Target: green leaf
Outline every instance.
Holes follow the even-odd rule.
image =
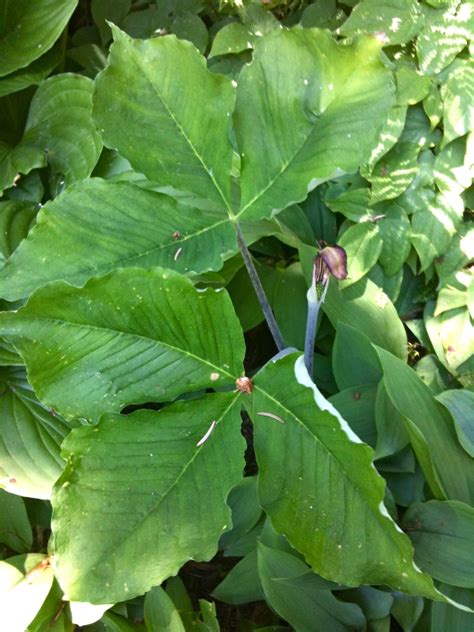
[[[225,55],[239,53],[246,50],[252,49],[258,42],[260,38],[269,32],[277,28],[281,28],[281,24],[270,11],[268,11],[263,7],[256,4],[249,4],[242,9],[241,14],[243,23],[232,22],[223,26],[217,33],[213,43],[209,57],[220,55]]]
[[[254,425],[254,444],[259,470],[259,499],[275,528],[287,537],[291,545],[301,552],[315,571],[324,577],[351,586],[363,584],[386,584],[408,593],[439,598],[429,577],[417,570],[412,563],[412,548],[407,536],[402,534],[389,515],[383,503],[385,483],[372,466],[372,451],[352,432],[347,423],[321,395],[310,380],[301,357],[290,355],[277,362],[271,362],[255,377],[252,410]]]
[[[466,389],[455,389],[439,393],[436,399],[448,409],[453,418],[455,428],[459,442],[469,455],[474,458],[474,425],[472,422],[472,412],[474,409],[474,393]]]
[[[49,558],[45,555],[33,553],[26,555],[19,555],[0,562],[0,627],[9,632],[24,632],[39,611],[49,592],[54,577]]]
[[[113,28],[114,39],[107,68],[96,78],[95,117],[106,146],[117,149],[121,155],[128,159],[135,169],[145,174],[149,179],[187,191],[231,209],[231,183],[230,174],[233,150],[230,142],[231,116],[234,105],[234,90],[229,79],[219,75],[214,75],[207,70],[204,59],[192,44],[177,39],[173,36],[160,37],[145,41],[133,40],[118,29]]]
[[[376,385],[360,385],[347,388],[332,396],[328,399],[349,424],[351,428],[360,438],[364,442],[374,447],[376,443],[376,431],[374,411],[377,391]]]
[[[349,17],[341,27],[341,34],[348,36],[352,36],[362,33],[384,32],[385,43],[392,45],[403,44],[412,39],[418,32],[422,24],[420,6],[416,0],[362,0],[352,11]]]
[[[324,201],[331,210],[342,214],[348,219],[354,222],[367,222],[372,216],[372,209],[369,208],[370,200],[370,189],[366,188],[350,189],[341,193],[335,188],[332,191],[330,187],[325,197]]]
[[[397,95],[397,103],[402,106],[415,104],[424,99],[429,93],[431,85],[431,81],[429,77],[425,76],[419,72],[414,64],[403,58],[397,65],[396,73]]]
[[[344,232],[338,243],[346,252],[347,258],[347,266],[348,278],[340,283],[340,287],[344,288],[357,282],[375,265],[382,251],[383,243],[377,223],[363,222],[354,225]]]
[[[77,0],[35,0],[33,5],[27,0],[2,0],[2,23],[0,33],[0,58],[2,62],[0,70],[0,76],[4,76],[26,66],[40,57],[51,48],[62,32],[77,5]]]
[[[466,143],[465,139],[457,139],[443,148],[436,157],[434,165],[434,177],[437,187],[442,191],[448,193],[460,194],[471,186],[472,178],[470,160],[466,148]]]
[[[429,447],[429,451],[436,474],[449,500],[459,500],[470,504],[474,497],[474,464],[458,443],[452,420],[448,412],[433,397],[428,388],[411,368],[395,357],[383,350],[377,348],[384,372],[384,380],[388,395],[400,414],[410,422]]]
[[[230,511],[225,502],[229,491],[242,477],[245,442],[240,433],[239,394],[222,392],[188,402],[179,402],[159,412],[139,411],[129,416],[106,415],[98,426],[79,429],[71,434],[63,446],[68,459],[68,464],[55,489],[53,497],[53,523],[56,574],[67,598],[95,603],[110,603],[126,600],[143,593],[173,574],[189,559],[208,560],[215,556],[219,535],[230,526]],[[202,444],[210,428],[212,433]],[[78,555],[84,561],[77,565]]]
[[[463,612],[456,608],[447,604],[435,604],[432,605],[432,624],[429,632],[466,632],[474,627],[474,614],[471,612]],[[474,594],[472,590],[463,589],[444,584],[440,584],[440,588],[452,599],[462,603],[474,610]]]
[[[403,131],[405,124],[407,112],[407,107],[396,105],[389,110],[377,143],[373,145],[369,159],[366,165],[363,166],[361,170],[362,175],[370,174],[377,162],[395,146]]]
[[[68,424],[52,410],[48,410],[39,403],[27,381],[23,368],[1,368],[0,377],[2,395],[0,402],[1,431],[0,440],[0,464],[1,485],[11,493],[36,498],[49,498],[53,484],[59,476],[64,466],[64,462],[60,456],[60,445],[72,426]]]
[[[263,600],[265,599],[258,571],[257,558],[257,550],[256,548],[240,560],[230,571],[214,590],[212,596],[216,599],[225,603],[234,604],[238,605]]]
[[[444,109],[444,129],[443,144],[446,145],[454,139],[474,130],[474,114],[472,104],[474,97],[474,69],[471,63],[467,62],[451,73],[446,81],[441,88],[441,95],[443,99]]]
[[[257,495],[257,480],[255,476],[249,476],[243,479],[238,484],[230,493],[227,502],[232,512],[232,528],[224,533],[221,538],[219,544],[219,548],[225,552],[227,548],[232,546],[253,529],[260,519],[262,514]]]
[[[364,628],[365,620],[362,612],[356,604],[345,604],[336,599],[329,590],[321,590],[318,579],[310,570],[306,564],[295,557],[285,552],[270,548],[260,543],[258,547],[258,567],[266,599],[272,608],[292,626],[298,632],[349,632],[349,630],[360,630]]]
[[[244,349],[242,334],[229,298],[225,292],[197,291],[189,280],[172,271],[154,268],[148,270],[122,269],[104,277],[91,279],[83,288],[78,289],[61,282],[51,284],[33,294],[27,305],[16,313],[1,313],[0,330],[15,345],[27,364],[30,380],[40,399],[69,418],[78,416],[96,420],[104,411],[119,412],[126,404],[153,401],[169,401],[182,393],[232,382],[241,374]]]
[[[381,459],[395,454],[400,451],[408,445],[409,439],[403,418],[393,404],[386,390],[385,384],[382,380],[378,386],[375,405],[375,418],[377,430],[377,440],[375,450],[375,459]]]
[[[30,228],[34,222],[37,212],[37,207],[33,204],[27,202],[11,200],[11,201],[0,202],[0,260],[2,262],[12,254],[24,237],[26,237]]]
[[[425,503],[417,503],[411,506],[405,514],[403,520],[403,526],[415,546],[415,558],[420,567],[436,579],[457,586],[469,588],[474,588],[474,563],[470,554],[474,546],[474,508],[460,502],[454,501],[440,502],[435,500]]]
[[[472,13],[472,6],[468,1],[458,5],[457,13],[450,8],[433,11],[426,11],[426,23],[419,36],[416,43],[416,48],[420,69],[424,75],[435,75],[448,66],[455,58],[458,53],[466,46],[469,36],[469,23]]]
[[[408,187],[416,175],[418,166],[417,159],[420,149],[419,147],[411,142],[398,142],[374,167],[371,174],[367,176],[372,185],[372,189],[371,204],[375,204],[384,200],[396,198],[402,194]]]
[[[21,143],[27,147],[34,147],[42,150],[46,153],[48,161],[55,173],[63,175],[66,186],[77,180],[83,179],[89,176],[98,160],[101,148],[101,142],[92,120],[92,93],[93,85],[91,80],[80,75],[67,73],[55,76],[43,82],[37,91],[31,103],[24,137]]]
[[[335,379],[338,387],[341,391],[348,388],[364,385],[377,385],[382,376],[378,357],[370,343],[370,339],[360,331],[341,321],[337,325],[337,330],[332,353],[332,365]]]
[[[442,256],[448,251],[451,241],[461,222],[464,209],[464,205],[461,197],[452,194],[440,193],[430,201],[426,200],[412,216],[411,237],[412,243],[417,252],[421,262],[421,271],[425,271],[437,257]]]
[[[423,599],[409,596],[397,592],[393,594],[394,602],[391,611],[393,617],[401,627],[404,632],[413,632],[416,624],[420,617],[423,611],[424,605]]]
[[[235,119],[237,140],[242,160],[240,216],[253,219],[270,215],[272,211],[305,199],[308,193],[320,183],[344,172],[353,172],[367,159],[394,99],[394,88],[391,74],[379,60],[380,42],[374,38],[365,38],[351,45],[336,43],[328,31],[295,28],[274,31],[261,40],[255,51],[253,62],[242,70],[238,81]]]
[[[170,32],[176,35],[178,38],[192,42],[199,52],[204,55],[208,42],[208,32],[205,24],[201,18],[197,15],[189,14],[185,14],[174,17],[172,24],[171,22]]]
[[[90,9],[92,18],[97,26],[100,34],[101,40],[104,45],[108,43],[112,37],[110,28],[106,21],[109,21],[115,24],[120,24],[130,11],[132,0],[92,0],[90,4]]]
[[[336,329],[339,323],[343,323],[352,327],[364,334],[374,343],[388,350],[395,355],[403,359],[407,358],[407,342],[406,335],[403,325],[398,316],[397,311],[384,292],[368,279],[364,279],[346,289],[340,290],[335,282],[331,283],[323,307],[326,314]]]
[[[105,613],[100,622],[103,625],[106,632],[142,632],[143,628],[135,625],[129,620],[112,612]]]
[[[434,303],[426,303],[424,313],[424,321],[432,344],[439,359],[448,370],[460,379],[464,372],[469,379],[469,362],[472,357],[472,346],[469,342],[473,335],[473,323],[468,309],[464,307],[454,309],[444,312],[440,316],[434,317]],[[468,363],[466,371],[463,370],[463,364]]]
[[[0,489],[0,542],[6,545],[11,549],[20,553],[24,553],[31,549],[33,541],[33,536],[24,502],[22,498],[6,492]]]
[[[154,586],[147,594],[145,598],[144,611],[145,622],[147,629],[151,632],[186,632],[180,616],[172,600],[160,586]]]
[[[228,219],[222,215],[181,204],[169,197],[152,191],[147,191],[129,183],[114,183],[93,179],[75,185],[47,204],[39,213],[37,225],[28,238],[0,272],[0,296],[10,300],[27,297],[32,291],[52,281],[63,279],[75,285],[80,285],[95,275],[103,274],[122,267],[145,267],[161,265],[183,273],[200,272],[221,269],[224,259],[237,250],[235,232]]]
[[[60,46],[55,46],[39,58],[26,67],[18,70],[8,75],[0,80],[0,97],[22,90],[32,85],[40,85],[43,81],[60,62],[62,57],[62,52]]]
[[[407,215],[403,207],[395,203],[391,203],[384,211],[384,216],[378,223],[379,230],[383,243],[382,249],[379,257],[379,261],[385,272],[388,276],[392,276],[398,272],[407,258],[410,251],[410,223]]]

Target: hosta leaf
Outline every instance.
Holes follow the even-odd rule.
[[[330,209],[343,215],[348,219],[354,222],[363,222],[369,220],[373,213],[373,209],[369,209],[370,201],[370,189],[365,187],[357,189],[350,189],[340,194],[335,190],[329,189],[324,201]]]
[[[455,138],[462,136],[474,129],[474,112],[472,106],[474,98],[474,68],[471,63],[467,62],[448,75],[448,80],[441,86],[441,94],[443,99],[444,109],[444,131],[443,144],[445,145]]]
[[[76,285],[83,283],[92,276],[105,273],[121,267],[145,267],[160,265],[185,273],[221,269],[223,258],[237,250],[235,232],[226,216],[180,204],[168,196],[145,190],[129,183],[114,183],[93,179],[73,186],[41,210],[36,228],[0,272],[0,296],[9,300],[26,297],[35,289],[55,280],[64,279]]]
[[[60,62],[62,57],[62,52],[59,46],[55,46],[41,57],[30,64],[28,67],[20,69],[15,72],[8,75],[0,80],[0,97],[22,90],[32,85],[39,85],[51,72]]]
[[[430,579],[413,566],[411,544],[390,517],[383,503],[385,483],[372,466],[372,450],[361,442],[331,405],[323,398],[309,378],[302,358],[293,354],[277,362],[271,362],[255,377],[252,409],[256,458],[259,465],[259,498],[275,529],[287,536],[291,545],[304,554],[306,559],[316,572],[326,578],[350,586],[365,584],[386,584],[408,593],[436,597],[436,591]]]
[[[77,5],[77,0],[37,0],[32,4],[27,0],[2,0],[2,27],[0,31],[0,76],[4,76],[27,65],[38,58],[51,48],[62,32]]]
[[[415,558],[420,567],[436,579],[457,586],[469,588],[474,588],[474,562],[470,554],[474,547],[474,508],[461,502],[453,501],[440,502],[434,500],[426,503],[417,503],[411,506],[404,516],[403,521],[403,527],[408,533],[415,547]]]
[[[25,632],[29,623],[33,620],[43,604],[51,587],[54,577],[53,570],[46,555],[34,553],[26,555],[19,555],[0,562],[0,627],[9,632]]]
[[[185,628],[179,613],[170,597],[167,594],[161,586],[155,586],[147,594],[145,598],[144,611],[145,623],[148,631],[163,632],[186,632]]]
[[[447,311],[438,316],[434,316],[434,307],[432,303],[427,303],[424,312],[424,319],[430,340],[439,359],[449,371],[459,377],[465,372],[469,375],[469,367],[466,372],[462,370],[462,365],[473,360],[473,354],[473,324],[467,306]]]
[[[463,612],[447,604],[436,603],[432,605],[432,624],[430,632],[465,632],[474,626],[474,597],[473,589],[463,589],[445,584],[441,584],[440,588],[450,598],[460,602],[471,608],[471,612]]]
[[[18,349],[27,364],[30,380],[40,399],[68,417],[98,418],[104,411],[119,412],[126,404],[150,401],[168,401],[182,393],[227,383],[240,375],[244,350],[242,334],[228,295],[224,292],[197,291],[189,280],[171,271],[154,268],[150,269],[121,269],[104,277],[91,279],[82,289],[74,288],[62,282],[53,283],[36,292],[25,307],[16,313],[0,314],[0,330]]]
[[[352,36],[361,33],[383,32],[387,42],[391,45],[406,43],[415,36],[421,27],[421,13],[419,3],[415,0],[362,0],[352,11],[349,17],[341,27],[341,33],[348,36]]]
[[[375,165],[371,174],[367,176],[372,185],[372,189],[371,204],[375,204],[384,200],[396,198],[406,190],[415,177],[417,170],[417,159],[420,149],[414,144],[410,142],[400,142]]]
[[[265,596],[263,592],[257,566],[257,550],[256,548],[238,562],[218,585],[214,590],[212,595],[215,599],[231,604],[242,604],[264,600]]]
[[[26,146],[20,144],[14,148],[0,139],[0,194],[5,188],[13,186],[19,174],[27,174],[33,169],[42,167],[46,165],[46,158],[44,152],[38,148]]]
[[[353,172],[367,159],[394,99],[394,88],[391,74],[379,61],[380,42],[374,38],[366,38],[352,45],[338,45],[326,30],[308,29],[276,30],[262,38],[254,53],[254,61],[243,69],[238,81],[236,113],[236,134],[242,161],[241,206],[240,214],[247,219],[268,216],[275,209],[283,209],[291,203],[303,200],[319,183],[343,172]]]
[[[410,223],[407,215],[403,207],[395,203],[391,203],[388,207],[383,209],[383,217],[378,223],[379,230],[383,243],[382,249],[379,257],[379,261],[385,272],[388,276],[392,276],[398,272],[407,258],[411,248],[410,237]]]
[[[353,284],[360,280],[376,263],[381,253],[383,246],[383,242],[379,233],[379,229],[376,223],[368,222],[363,222],[352,226],[346,231],[338,241],[338,245],[342,247],[346,252],[348,265],[347,270],[348,275],[347,279],[341,282],[340,286],[343,288]]]
[[[33,541],[33,536],[26,509],[25,504],[22,498],[0,489],[0,543],[7,545],[11,550],[23,553],[31,549]]]
[[[452,239],[461,222],[464,209],[464,205],[461,197],[453,194],[440,193],[431,201],[426,200],[412,216],[411,237],[412,243],[421,261],[421,271],[425,271],[435,258],[443,255],[447,252]]]
[[[425,76],[419,72],[414,64],[410,63],[403,59],[397,66],[396,74],[397,94],[397,103],[400,105],[412,105],[424,99],[430,91],[431,81],[429,77]]]
[[[466,189],[471,187],[472,177],[470,161],[466,151],[466,144],[465,139],[457,139],[443,148],[437,156],[434,165],[434,176],[436,185],[441,191],[449,193],[460,194]]]
[[[71,434],[63,446],[69,462],[55,489],[53,497],[53,524],[56,574],[67,598],[95,603],[109,603],[126,600],[143,593],[173,574],[189,559],[208,560],[216,553],[219,535],[230,526],[230,511],[225,502],[229,490],[242,478],[245,443],[240,431],[239,395],[234,393],[212,394],[191,402],[179,402],[159,412],[139,411],[127,417],[108,415],[95,427],[83,428]],[[203,444],[201,440],[211,426],[214,430]],[[83,562],[77,565],[78,554]]]
[[[11,200],[9,201],[0,202],[0,260],[2,262],[10,256],[22,240],[27,235],[30,228],[33,223],[37,213],[37,206],[28,202]]]
[[[395,308],[385,293],[369,279],[361,279],[359,282],[343,290],[339,289],[335,283],[331,283],[323,308],[335,328],[341,322],[354,328],[364,334],[373,342],[388,350],[395,355],[403,359],[407,357],[407,340],[404,328]]]
[[[390,456],[399,452],[408,445],[409,439],[402,416],[400,414],[391,401],[386,389],[385,384],[382,379],[378,385],[374,412],[377,431],[377,438],[374,458],[379,459]]]
[[[355,604],[342,603],[328,590],[321,590],[318,577],[301,560],[286,552],[270,548],[259,542],[258,549],[258,567],[265,598],[272,608],[299,632],[345,632],[364,629],[365,623],[365,618],[360,608]]]
[[[96,78],[95,116],[106,146],[117,149],[134,167],[149,178],[213,201],[230,209],[231,185],[230,172],[233,152],[230,140],[231,116],[234,105],[234,90],[229,79],[219,75],[214,75],[207,70],[204,57],[200,56],[193,45],[170,36],[143,41],[133,40],[118,29],[113,28],[114,42],[111,48],[109,66]]]
[[[0,401],[0,482],[9,492],[35,498],[49,498],[52,487],[64,467],[64,462],[60,456],[60,446],[64,438],[72,428],[53,411],[45,409],[36,398],[25,377],[23,369],[1,368],[0,375],[2,394]]]
[[[474,496],[474,463],[458,443],[453,422],[448,412],[434,398],[428,388],[412,369],[401,361],[382,349],[377,349],[384,372],[384,381],[387,393],[398,412],[412,424],[428,447],[435,473],[449,499],[472,503]]]
[[[460,51],[466,46],[469,35],[469,21],[472,15],[472,5],[469,1],[460,4],[457,12],[450,8],[427,12],[426,24],[420,33],[416,43],[416,47],[420,68],[423,74],[433,75],[438,73],[449,65]]]
[[[66,185],[89,176],[98,159],[101,147],[100,139],[92,120],[92,81],[80,75],[67,73],[52,77],[41,84],[32,101],[22,145],[40,148],[46,153],[48,161],[56,173],[64,176]]]
[[[370,343],[370,339],[361,332],[341,320],[337,325],[337,331],[332,352],[332,363],[334,375],[338,388],[342,390],[363,385],[377,385],[382,376],[377,355]]]
[[[469,455],[474,458],[474,424],[472,418],[472,412],[474,409],[474,392],[464,389],[452,389],[439,394],[436,399],[444,405],[450,412],[453,418],[458,439],[460,443]]]
[[[361,170],[362,175],[370,174],[376,164],[383,156],[389,152],[396,143],[402,134],[406,119],[407,111],[407,107],[396,105],[389,110],[376,145],[372,147],[370,157],[366,165],[363,166]]]

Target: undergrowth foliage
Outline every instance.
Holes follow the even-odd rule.
[[[473,3],[455,0],[259,1],[3,0],[0,28],[0,369],[2,388],[0,402],[0,629],[5,632],[91,630],[327,632],[466,632],[474,627],[474,383],[472,309],[474,114]]]

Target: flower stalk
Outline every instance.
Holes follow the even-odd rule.
[[[347,278],[347,259],[345,251],[339,246],[329,246],[322,249],[315,257],[313,261],[313,267],[312,282],[307,294],[308,311],[306,327],[304,354],[304,362],[309,374],[312,379],[313,376],[314,348],[317,329],[317,325],[320,308],[325,299],[327,292],[331,275],[339,280]]]
[[[235,223],[238,244],[248,273],[256,294],[263,313],[269,328],[277,349],[281,352],[286,347],[280,330],[275,318],[254,264],[250,253],[238,223]]]

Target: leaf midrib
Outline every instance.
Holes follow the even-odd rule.
[[[171,110],[164,98],[159,91],[148,74],[146,65],[141,66],[137,57],[135,48],[132,44],[131,49],[136,64],[143,72],[143,77],[145,78],[160,101],[171,119],[174,123],[190,147],[193,153],[201,164],[220,196],[230,217],[234,217],[233,211],[229,203],[220,186],[213,175],[212,170],[208,168],[202,157],[195,147],[191,139],[186,133],[184,129]]]
[[[350,481],[352,486],[356,489],[359,496],[364,502],[366,506],[370,507],[371,511],[376,514],[379,523],[382,524],[381,518],[383,518],[383,525],[390,523],[395,533],[398,533],[395,528],[394,523],[381,513],[378,509],[374,510],[366,501],[362,491],[360,489],[352,480],[343,464],[317,435],[311,432],[311,431],[301,419],[293,412],[287,408],[280,402],[259,386],[256,385],[253,387],[270,400],[278,407],[285,411],[291,417],[298,422],[298,424],[304,428],[305,432],[311,436],[317,444],[321,445],[334,461],[336,461],[343,472],[346,480]],[[321,411],[321,412],[330,414],[337,422],[337,418],[328,411]],[[344,432],[341,427],[341,432]],[[366,445],[362,443],[361,446]],[[377,475],[381,478],[379,474]]]
[[[204,443],[202,446],[196,448],[195,452],[182,468],[177,477],[171,483],[164,493],[158,498],[156,504],[141,518],[139,522],[133,525],[132,529],[128,532],[127,536],[123,538],[121,544],[112,543],[111,547],[101,552],[101,556],[93,560],[94,567],[103,559],[108,559],[111,550],[117,552],[130,538],[151,516],[167,498],[171,491],[175,488],[201,452],[205,445]],[[222,421],[236,404],[242,393],[236,392],[230,403],[221,414],[216,421],[216,425]],[[82,578],[78,578],[75,583],[80,582]],[[182,565],[181,563],[176,567],[180,568]],[[82,573],[83,578],[87,573]],[[228,507],[227,503],[224,504]]]
[[[170,344],[141,334],[131,333],[96,325],[77,323],[56,318],[46,317],[37,317],[24,314],[23,318],[29,320],[34,326],[38,321],[61,325],[68,327],[82,328],[88,330],[110,332],[120,336],[124,336],[152,342],[184,355],[192,358],[197,361],[221,372],[234,381],[236,376],[217,365],[215,365],[195,354]],[[8,337],[7,333],[4,337]],[[22,323],[18,326],[21,327]]]

